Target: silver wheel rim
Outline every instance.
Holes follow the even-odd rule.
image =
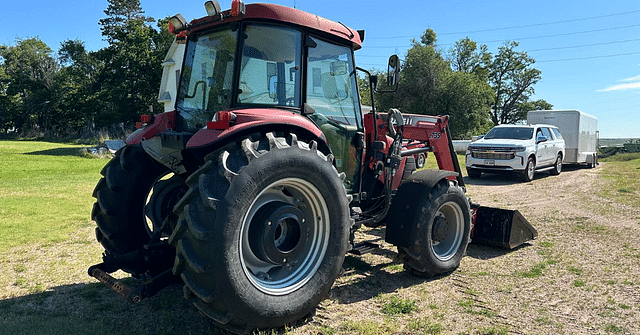
[[[442,261],[447,261],[453,258],[456,254],[463,240],[464,228],[464,217],[462,208],[455,202],[449,201],[442,205],[438,210],[434,219],[434,226],[432,226],[432,242],[431,247],[435,256]]]
[[[535,163],[532,161],[530,161],[527,167],[527,175],[529,180],[533,179],[535,168]]]
[[[256,198],[251,205],[250,209],[244,218],[240,234],[239,253],[243,271],[253,286],[265,293],[273,295],[283,295],[293,292],[307,283],[317,271],[325,256],[329,242],[330,228],[329,211],[322,193],[312,184],[305,180],[297,178],[287,178],[275,182],[265,188]],[[299,253],[286,261],[284,264],[272,264],[263,260],[259,254],[253,250],[249,232],[251,225],[255,225],[254,218],[260,209],[275,203],[284,203],[296,207],[302,214],[302,220],[305,225],[300,231]],[[286,234],[295,229],[288,229],[286,224],[281,224],[281,233],[275,241],[276,246],[286,239]]]
[[[556,166],[556,170],[557,172],[561,172],[562,166],[562,160],[560,156],[558,156],[557,159]]]

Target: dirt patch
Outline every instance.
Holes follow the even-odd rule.
[[[458,270],[446,276],[428,279],[413,276],[404,271],[394,246],[384,243],[384,229],[362,229],[357,235],[358,240],[372,240],[381,245],[377,251],[361,256],[347,256],[344,266],[345,272],[336,282],[329,296],[319,306],[314,316],[284,329],[260,332],[264,334],[530,334],[640,334],[640,247],[636,242],[640,232],[640,208],[621,204],[601,196],[599,190],[608,184],[602,176],[606,163],[595,169],[571,169],[555,177],[543,172],[530,183],[522,183],[515,178],[488,176],[468,181],[467,192],[474,202],[484,205],[519,210],[539,232],[538,239],[512,251],[471,244]],[[36,333],[45,326],[53,333],[166,334],[224,334],[182,297],[181,285],[175,285],[134,306],[86,274],[86,268],[99,261],[102,249],[95,239],[92,226],[80,231],[67,243],[44,246],[22,246],[0,255],[0,329],[16,334]],[[124,280],[132,285],[140,285],[135,280]],[[122,278],[127,274],[118,272],[115,277]]]
[[[519,210],[539,232],[538,239],[512,252],[480,245],[470,245],[459,269],[448,276],[427,280],[416,278],[404,272],[395,257],[395,247],[383,244],[382,250],[359,259],[349,258],[345,266],[347,271],[334,287],[332,298],[321,305],[318,315],[311,324],[296,329],[293,333],[316,333],[317,329],[329,329],[337,333],[386,334],[440,333],[449,334],[494,334],[505,333],[528,334],[640,334],[640,247],[636,244],[640,230],[640,209],[619,204],[600,196],[598,190],[607,182],[599,176],[605,165],[594,169],[573,168],[555,177],[543,172],[530,183],[521,183],[516,177],[486,176],[468,181],[467,192],[474,202],[487,206]],[[419,311],[390,317],[381,312],[381,306],[393,295],[416,301]],[[383,236],[377,231],[363,231],[360,236],[366,240],[370,234]],[[366,324],[373,321],[379,331],[366,331]]]

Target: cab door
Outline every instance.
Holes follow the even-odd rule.
[[[346,46],[339,45],[314,37],[309,37],[306,42],[307,46],[306,104],[313,109],[314,113],[309,116],[319,127],[324,134],[335,158],[335,164],[337,171],[346,173],[345,186],[349,193],[358,191],[362,152],[362,148],[357,148],[356,144],[363,131],[362,118],[356,81],[355,65],[351,48]]]

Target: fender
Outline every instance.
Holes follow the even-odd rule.
[[[318,139],[323,142],[318,145],[326,146],[326,138],[320,129],[311,121],[297,113],[273,109],[253,109],[249,110],[234,110],[233,112],[236,116],[235,124],[225,129],[201,129],[189,139],[186,145],[186,149],[193,149],[205,147],[228,138],[237,138],[237,135],[244,133],[246,134],[262,130],[271,131],[295,132],[299,134],[304,134],[313,139]]]
[[[423,170],[412,174],[402,183],[393,199],[387,218],[386,241],[399,247],[410,247],[416,242],[416,232],[417,218],[422,208],[421,208],[424,198],[437,183],[450,177],[456,177],[459,173],[443,170]]]

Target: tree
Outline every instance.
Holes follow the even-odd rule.
[[[143,15],[138,0],[109,0],[109,5],[105,12],[107,18],[100,20],[102,32],[111,45],[97,52],[95,56],[105,64],[97,80],[102,84],[97,94],[99,100],[104,102],[101,112],[96,115],[95,122],[98,127],[105,127],[120,122],[133,123],[143,114],[147,112],[148,106],[154,104],[160,106],[156,100],[162,74],[161,63],[173,39],[166,29],[166,20],[162,20],[159,32],[146,23],[155,21]]]
[[[0,57],[5,78],[4,101],[19,102],[19,115],[14,116],[12,124],[16,131],[21,131],[31,128],[46,132],[51,129],[56,100],[55,79],[59,66],[56,60],[51,56],[52,50],[38,38],[29,38],[27,39],[16,39],[16,46],[0,46]],[[13,113],[18,112],[13,109]]]
[[[525,120],[527,117],[527,112],[534,110],[551,110],[553,107],[553,105],[542,99],[532,101],[526,101],[518,104],[515,109],[514,114],[518,120]]]
[[[393,94],[380,94],[376,96],[376,102],[379,110],[384,111],[391,107],[399,108],[403,113],[434,115],[450,115],[450,129],[454,138],[466,138],[483,131],[489,118],[488,110],[492,95],[491,87],[478,76],[472,73],[458,72],[453,71],[450,64],[435,47],[436,36],[432,30],[428,29],[423,35],[420,43],[413,39],[413,45],[407,52],[401,71],[401,77],[397,92]]]
[[[99,20],[99,24],[101,27],[102,34],[110,44],[123,39],[129,32],[127,28],[131,21],[154,22],[153,18],[145,16],[140,4],[140,0],[106,0],[109,4],[107,8],[104,12],[108,17]]]
[[[454,46],[449,50],[448,59],[453,70],[459,72],[472,73],[477,75],[484,80],[487,79],[489,72],[488,68],[491,63],[491,53],[489,53],[486,45],[481,45],[478,47],[476,42],[466,37],[454,43]]]
[[[534,86],[541,78],[541,71],[531,67],[535,62],[534,58],[529,57],[526,52],[519,52],[514,49],[518,46],[518,42],[506,42],[498,51],[489,68],[489,83],[494,90],[494,97],[491,106],[491,116],[492,120],[495,125],[515,122],[523,119],[521,113],[517,113],[517,106],[527,101],[530,95],[534,93]]]
[[[78,133],[84,130],[93,130],[94,126],[95,115],[104,107],[104,102],[99,99],[97,94],[101,86],[98,77],[105,65],[97,58],[96,52],[87,52],[82,41],[78,40],[67,40],[62,42],[58,55],[62,67],[58,75],[60,94],[58,123],[70,133]]]

